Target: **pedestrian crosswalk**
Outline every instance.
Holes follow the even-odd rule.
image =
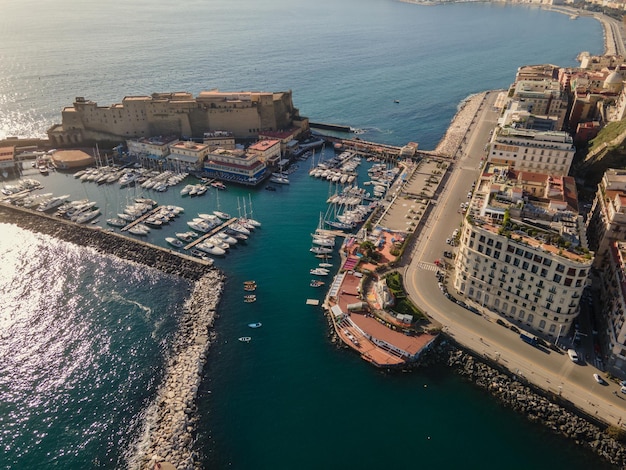
[[[440,268],[433,263],[421,262],[419,262],[418,265],[419,268],[424,270],[431,271],[435,272],[436,271]]]

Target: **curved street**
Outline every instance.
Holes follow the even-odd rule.
[[[462,225],[464,215],[458,212],[460,204],[467,201],[467,194],[472,188],[472,183],[479,177],[481,162],[491,131],[495,126],[498,113],[494,106],[499,91],[487,92],[466,134],[465,144],[458,151],[445,186],[440,193],[425,225],[417,236],[404,277],[405,287],[412,301],[431,317],[443,325],[444,332],[461,345],[492,361],[499,363],[515,374],[522,376],[539,387],[562,396],[591,415],[595,415],[611,424],[621,425],[626,419],[626,395],[619,393],[619,386],[614,383],[600,385],[593,378],[594,373],[599,372],[593,365],[583,362],[579,364],[573,363],[566,354],[544,348],[534,347],[522,341],[518,334],[496,323],[499,316],[488,311],[476,314],[447,298],[438,285],[434,260],[442,258],[443,251],[451,249],[445,240],[451,237],[454,230]],[[454,289],[448,279],[447,285],[451,295],[465,301]]]

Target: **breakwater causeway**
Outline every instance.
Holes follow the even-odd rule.
[[[99,252],[111,254],[124,259],[152,267],[165,273],[177,275],[191,281],[198,281],[206,272],[211,270],[210,264],[199,259],[181,254],[171,250],[137,240],[93,226],[82,225],[27,209],[0,203],[0,222],[13,224],[30,231],[42,233],[71,243],[92,248]]]
[[[194,436],[198,419],[195,401],[203,370],[213,335],[212,328],[224,285],[224,277],[222,272],[203,261],[107,231],[77,224],[26,209],[0,204],[0,222],[13,224],[27,230],[42,233],[78,245],[90,247],[98,251],[152,267],[166,273],[179,276],[195,282],[191,295],[185,303],[177,331],[168,355],[163,381],[157,392],[156,398],[146,411],[142,433],[134,447],[134,452],[129,461],[129,468],[153,468],[156,462],[168,462],[178,469],[196,469],[201,467],[193,451]]]

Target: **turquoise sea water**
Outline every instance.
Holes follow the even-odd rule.
[[[417,140],[422,148],[434,148],[462,99],[474,92],[509,86],[519,65],[546,62],[572,66],[579,51],[602,52],[601,25],[587,17],[571,21],[567,16],[531,8],[484,4],[465,4],[425,7],[384,0],[293,2],[214,1],[93,3],[68,0],[53,3],[38,1],[5,2],[0,19],[0,135],[40,135],[60,118],[60,109],[80,95],[106,106],[128,95],[180,90],[194,92],[215,87],[225,90],[293,90],[296,107],[313,120],[342,123],[367,130],[363,138],[395,144]],[[216,324],[217,340],[211,350],[198,403],[201,417],[198,444],[205,468],[407,468],[425,465],[447,468],[604,468],[595,456],[506,410],[447,370],[427,369],[408,374],[385,374],[328,342],[328,325],[319,308],[304,305],[306,297],[322,298],[324,291],[310,288],[308,270],[317,264],[307,249],[329,190],[326,184],[308,177],[306,161],[291,178],[292,184],[275,192],[231,187],[219,197],[220,209],[236,214],[242,198],[252,201],[254,216],[264,224],[247,242],[216,263],[229,276]],[[5,301],[0,324],[1,468],[121,468],[161,376],[161,367],[188,285],[155,272],[7,226],[0,226],[0,287]],[[42,179],[47,191],[98,200],[106,215],[118,212],[137,192],[79,183],[69,175],[54,174]],[[183,201],[176,190],[153,196],[163,203],[185,205],[187,214],[174,225],[151,235],[149,241],[160,244],[197,213],[217,209],[216,193]],[[259,283],[257,303],[243,304],[241,282],[253,278]],[[246,324],[263,321],[263,328],[252,331]],[[235,340],[242,335],[254,336],[248,345]]]

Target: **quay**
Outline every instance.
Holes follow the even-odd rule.
[[[339,132],[348,133],[353,132],[350,126],[334,124],[326,123],[309,122],[309,127],[312,128],[327,130]]]
[[[362,140],[361,138],[349,139],[323,135],[324,140],[334,145],[338,149],[351,151],[358,155],[369,157],[381,158],[387,160],[396,160],[399,158],[405,158],[418,159],[436,157],[434,158],[449,159],[452,156],[436,151],[431,151],[419,150],[417,143],[411,142],[404,146],[397,146]]]

